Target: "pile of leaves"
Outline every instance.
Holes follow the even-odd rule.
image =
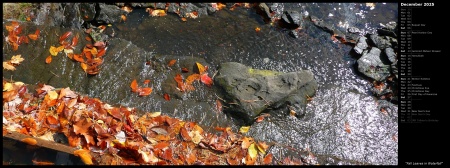
[[[8,36],[6,37],[6,41],[11,45],[14,51],[18,50],[18,47],[23,43],[29,44],[29,38],[33,40],[37,40],[40,34],[40,30],[38,29],[36,29],[34,34],[29,34],[28,36],[22,35],[20,35],[22,31],[22,27],[20,26],[19,22],[15,21],[13,21],[9,24],[11,25],[5,25],[5,27],[8,32]]]
[[[231,128],[215,127],[219,134],[205,132],[199,125],[194,122],[184,121],[164,115],[160,112],[146,113],[139,117],[135,109],[124,107],[114,107],[95,98],[90,98],[76,93],[68,88],[57,88],[39,83],[34,93],[30,93],[27,85],[21,82],[9,82],[3,79],[3,136],[11,132],[15,132],[50,141],[54,141],[52,135],[56,133],[62,133],[68,138],[68,145],[78,149],[73,154],[80,157],[85,164],[100,164],[123,165],[128,164],[175,165],[191,165],[195,164],[206,165],[257,165],[274,164],[273,155],[267,152],[271,146],[263,142],[258,142],[250,137],[246,137],[241,134],[232,132]],[[294,162],[287,159],[279,164],[302,164],[302,161]],[[23,140],[32,145],[36,143],[31,139]]]

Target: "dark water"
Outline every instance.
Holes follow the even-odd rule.
[[[164,17],[151,17],[142,9],[136,9],[128,15],[126,22],[113,24],[115,38],[111,40],[102,71],[98,76],[87,77],[77,64],[61,56],[55,60],[61,64],[43,65],[54,32],[61,34],[66,30],[59,28],[49,28],[40,33],[50,38],[43,47],[34,50],[33,59],[39,63],[28,68],[5,73],[3,77],[8,78],[13,74],[15,80],[20,80],[29,83],[45,82],[56,87],[68,87],[92,97],[97,97],[110,104],[134,107],[143,111],[160,111],[171,116],[186,120],[195,121],[211,130],[216,126],[231,126],[236,132],[240,125],[237,121],[223,114],[215,114],[214,109],[216,97],[214,89],[198,84],[196,91],[167,102],[162,97],[166,88],[165,82],[172,79],[173,72],[156,70],[145,65],[146,61],[155,58],[165,61],[176,58],[179,62],[194,57],[200,57],[209,67],[212,74],[221,62],[239,62],[257,69],[266,69],[287,72],[309,69],[314,73],[319,86],[316,96],[307,106],[305,118],[300,119],[283,116],[275,116],[269,120],[253,125],[247,134],[257,139],[279,143],[272,150],[275,157],[304,155],[291,153],[279,146],[289,146],[303,153],[308,150],[316,154],[318,164],[397,164],[398,144],[394,137],[398,136],[397,109],[395,105],[385,114],[381,113],[377,105],[377,100],[369,94],[370,83],[356,73],[354,66],[356,59],[350,55],[351,46],[333,42],[329,33],[323,31],[306,21],[297,39],[288,35],[288,31],[271,24],[265,24],[262,18],[252,9],[237,8],[233,10],[221,10],[212,15],[189,20],[185,23],[177,16],[170,14]],[[344,32],[347,27],[356,27],[367,33],[372,33],[383,24],[392,21],[397,21],[397,3],[376,3],[373,9],[365,3],[294,3],[284,5],[284,10],[294,10],[321,18]],[[129,92],[129,83],[136,78],[141,80],[150,79],[154,91],[150,97],[142,98]],[[351,133],[347,133],[344,128],[345,122],[351,126]],[[262,28],[260,32],[255,31],[256,27]],[[59,76],[51,75],[50,71]]]

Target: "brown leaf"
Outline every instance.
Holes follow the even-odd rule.
[[[189,135],[189,134],[185,127],[181,127],[180,132],[181,135],[184,140],[189,142],[190,141],[192,140],[190,136]]]
[[[81,134],[85,134],[89,129],[89,128],[93,123],[88,121],[86,118],[83,118],[73,125],[74,131],[77,135]]]
[[[36,165],[54,165],[54,163],[52,162],[44,161],[40,161],[32,160],[33,164]]]
[[[147,84],[150,83],[150,80],[146,79],[148,80],[144,80],[143,84]]]
[[[348,122],[345,122],[344,128],[345,126],[345,131],[350,134],[351,133],[350,126]]]
[[[161,142],[160,142],[153,147],[154,149],[163,150],[164,150],[164,148],[168,147],[170,144],[167,142],[163,142],[165,141]]]
[[[190,71],[186,68],[184,67],[180,70],[184,73],[186,73]]]
[[[37,141],[33,138],[25,138],[21,140],[21,141],[30,145],[36,145],[37,143]]]
[[[253,138],[245,137],[244,137],[242,141],[241,146],[242,149],[246,149],[250,147],[249,146],[253,143]]]
[[[264,158],[263,161],[264,166],[265,165],[269,165],[273,163],[272,162],[273,157],[272,153],[267,154]]]

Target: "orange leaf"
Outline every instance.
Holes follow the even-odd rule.
[[[73,47],[77,45],[78,41],[78,34],[72,38],[72,41],[71,46]]]
[[[195,80],[199,80],[200,79],[200,75],[198,74],[193,74],[189,76],[188,76],[186,80],[186,84],[191,85]]]
[[[169,67],[173,66],[176,62],[177,61],[173,59],[169,61],[168,65]]]
[[[162,150],[170,145],[168,142],[160,142],[153,147],[155,149],[157,149]]]
[[[348,122],[345,122],[345,131],[350,134],[351,133],[350,126]]]
[[[186,160],[187,164],[191,165],[195,163],[196,160],[197,162],[197,158],[195,153],[193,152],[192,152],[187,156]]]
[[[40,31],[41,30],[37,29],[36,28],[35,35],[39,36],[40,35]]]
[[[85,61],[81,54],[73,54],[73,56],[74,60],[75,60],[82,63],[85,62]]]
[[[266,155],[263,160],[263,164],[268,165],[270,165],[272,163],[272,159],[273,157],[272,153],[270,153]]]
[[[261,29],[258,27],[256,27],[255,30],[256,32],[260,32]]]
[[[184,22],[188,21],[187,20],[187,19],[183,17],[183,18],[180,19]]]
[[[86,133],[89,129],[89,128],[93,123],[88,121],[85,117],[84,119],[79,120],[77,123],[73,124],[73,129],[74,133],[78,134],[82,134]]]
[[[146,88],[141,88],[141,90],[139,92],[139,96],[147,96],[151,94],[152,90],[152,88],[144,87]]]
[[[165,93],[164,95],[164,99],[168,101],[170,101],[170,97],[169,94]]]
[[[217,99],[216,102],[216,108],[218,112],[222,112],[222,107],[223,109],[222,104],[223,103],[219,102],[221,101]]]
[[[203,73],[205,74],[202,74],[200,78],[201,78],[201,82],[207,85],[207,86],[211,86],[213,83],[212,79],[208,76],[208,73]]]
[[[52,162],[44,161],[40,161],[32,160],[33,164],[36,165],[54,165],[54,163]]]
[[[206,71],[205,67],[201,64],[197,62],[196,63],[198,70],[198,72],[200,75],[204,73]]]
[[[81,149],[74,151],[74,155],[80,157],[83,162],[87,165],[91,165],[93,164],[91,155],[90,154],[89,150],[84,149]]]
[[[31,138],[25,138],[21,140],[21,141],[30,145],[36,145],[37,143],[37,141],[35,139]]]
[[[147,80],[144,81],[144,84],[147,84],[151,81],[147,79]]]
[[[90,50],[92,54],[92,55],[96,56],[98,53],[97,49],[98,48],[94,47]]]
[[[244,137],[242,142],[241,145],[242,149],[246,149],[250,147],[249,146],[253,143],[253,139],[252,138]]]
[[[59,123],[59,121],[54,117],[50,115],[50,116],[47,117],[47,123],[53,125],[55,125]]]
[[[181,127],[180,132],[181,135],[184,140],[189,142],[190,141],[192,140],[190,136],[189,137],[189,133],[188,133],[186,128],[185,127]]]
[[[106,48],[101,48],[103,49],[99,49],[98,52],[97,57],[103,57],[101,56],[105,55],[106,51]]]
[[[134,79],[131,84],[130,86],[132,90],[132,92],[137,92],[138,86],[136,79]]]
[[[184,90],[183,78],[182,77],[180,74],[177,74],[174,78],[177,83],[178,88],[183,92]]]
[[[37,40],[38,36],[35,34],[29,34],[28,37],[33,40]]]
[[[83,72],[86,72],[88,67],[86,63],[82,62],[83,63],[80,63],[81,68],[85,71]]]
[[[87,41],[91,41],[91,38],[88,36],[86,36],[85,39]]]
[[[50,55],[45,59],[45,63],[49,64],[50,63],[52,62],[52,56]]]

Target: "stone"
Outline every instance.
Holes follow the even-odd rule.
[[[387,56],[390,62],[393,63],[397,60],[397,57],[394,51],[394,49],[393,49],[389,47],[385,49],[385,53]]]
[[[301,22],[302,18],[299,12],[295,11],[285,11],[281,17],[284,22],[286,26],[286,28],[293,29],[297,28],[301,26]]]
[[[358,64],[358,70],[365,75],[377,81],[384,81],[390,74],[390,65],[384,65],[380,58],[381,50],[375,47],[372,47],[368,53],[367,51],[369,50],[365,50],[362,55],[360,59],[359,58],[357,62]]]
[[[101,23],[103,22],[107,24],[112,23],[119,22],[121,19],[121,15],[126,14],[126,12],[120,9],[118,6],[114,5],[108,5],[104,3],[99,3],[100,11],[96,11],[98,12],[98,16],[96,18],[97,21]]]
[[[222,90],[224,94],[223,98],[228,104],[229,108],[225,109],[234,116],[236,116],[248,123],[251,123],[256,116],[263,112],[269,112],[275,109],[284,109],[293,108],[300,113],[306,108],[307,98],[314,95],[318,87],[317,83],[312,72],[308,70],[304,70],[295,72],[290,72],[286,73],[268,70],[263,70],[253,69],[242,64],[234,62],[228,62],[220,65],[218,72],[214,79],[214,84]]]
[[[356,53],[361,54],[362,54],[362,53],[366,48],[367,50],[368,45],[366,41],[368,39],[366,38],[367,37],[361,36],[358,40],[354,48],[353,48]]]

